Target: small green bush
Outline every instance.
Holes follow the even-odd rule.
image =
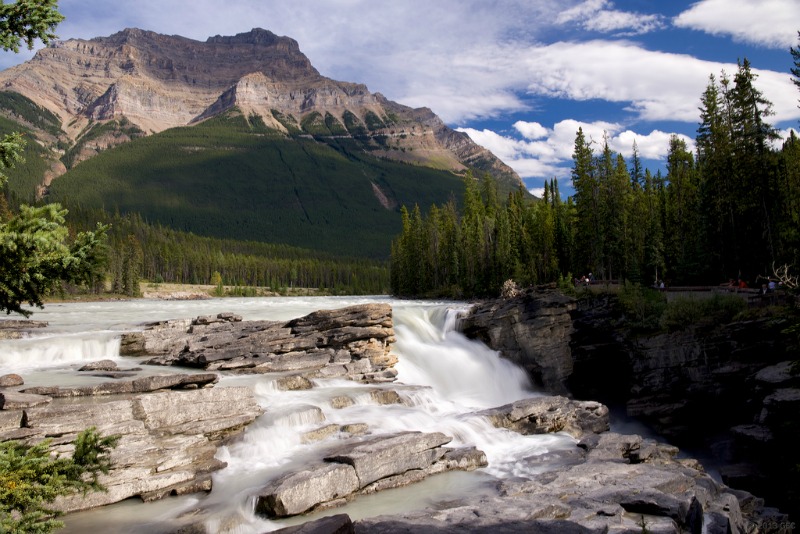
[[[58,496],[106,490],[98,481],[99,474],[107,474],[111,466],[108,454],[118,444],[119,436],[103,437],[92,427],[77,435],[73,457],[50,456],[49,439],[32,446],[13,441],[0,443],[0,532],[47,534],[63,526],[62,522],[55,519],[61,512],[48,508]]]
[[[685,297],[681,297],[674,300],[667,305],[661,317],[661,326],[670,331],[682,330],[692,325],[698,324],[703,317],[702,303],[698,300]]]
[[[625,282],[621,288],[618,295],[620,305],[629,325],[636,329],[647,330],[655,330],[660,327],[662,316],[667,306],[666,300],[663,294],[659,291],[628,282]]]
[[[694,325],[711,325],[729,322],[746,308],[747,304],[744,299],[736,295],[726,295],[716,294],[707,299],[678,298],[668,304],[661,318],[661,325],[669,331],[681,330]]]

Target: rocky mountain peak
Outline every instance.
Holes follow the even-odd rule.
[[[379,150],[381,156],[411,163],[462,171],[470,165],[521,184],[515,173],[487,151],[446,126],[429,108],[413,109],[391,101],[361,84],[332,80],[321,75],[302,52],[296,40],[259,28],[232,36],[217,35],[201,41],[129,27],[110,36],[56,42],[38,52],[35,59],[0,73],[0,90],[19,93],[58,116],[70,142],[77,143],[98,123],[126,120],[147,135],[175,127],[195,124],[217,115],[233,111],[260,116],[267,126],[290,135],[353,136]],[[113,146],[113,140],[98,150]],[[390,139],[394,150],[387,150]]]
[[[232,44],[236,45],[241,44],[261,45],[272,46],[280,44],[287,48],[292,48],[299,53],[299,45],[295,40],[284,36],[278,36],[270,31],[260,28],[254,28],[250,31],[232,36],[226,36],[216,35],[207,39],[205,43],[216,44]]]

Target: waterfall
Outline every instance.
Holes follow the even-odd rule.
[[[272,522],[253,513],[254,495],[270,481],[321,458],[341,440],[363,432],[373,435],[403,431],[441,432],[454,438],[450,446],[474,446],[486,453],[490,466],[471,473],[457,472],[439,474],[415,485],[355,499],[344,507],[320,513],[347,513],[354,519],[384,513],[395,513],[427,507],[438,500],[491,491],[497,478],[528,476],[547,467],[519,460],[574,446],[575,440],[563,434],[524,436],[492,426],[475,412],[537,395],[523,371],[481,343],[468,339],[455,330],[457,315],[466,305],[418,301],[410,302],[377,297],[296,299],[222,299],[175,303],[148,301],[61,305],[34,318],[50,321],[49,330],[62,334],[0,342],[0,360],[4,369],[36,369],[34,383],[48,380],[63,385],[77,378],[65,371],[81,361],[111,358],[126,366],[141,365],[140,360],[119,357],[119,330],[150,321],[232,311],[248,319],[286,320],[319,309],[332,309],[363,302],[390,301],[394,310],[398,380],[389,384],[362,384],[340,379],[316,379],[312,390],[280,391],[275,383],[280,374],[239,376],[223,375],[217,387],[250,385],[265,412],[239,438],[219,449],[216,457],[229,465],[213,475],[214,489],[210,494],[171,498],[152,504],[123,503],[67,516],[66,533],[101,529],[141,533],[164,531],[168,521],[191,509],[204,509],[203,521],[214,531],[251,534],[273,530],[301,522],[319,514]],[[375,392],[396,391],[402,403],[380,405]],[[166,372],[162,367],[145,372]]]

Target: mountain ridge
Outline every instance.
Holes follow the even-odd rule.
[[[96,124],[125,119],[148,135],[176,127],[193,125],[236,108],[246,116],[258,115],[266,126],[287,135],[304,134],[319,137],[354,137],[374,149],[390,144],[399,150],[376,150],[379,157],[461,173],[470,167],[491,174],[508,189],[523,185],[517,174],[487,150],[473,143],[467,135],[451,129],[428,108],[411,108],[387,99],[380,93],[371,93],[364,84],[339,81],[322,76],[306,57],[295,40],[260,28],[232,36],[213,35],[204,42],[178,36],[169,36],[130,27],[107,37],[58,41],[39,51],[31,61],[0,72],[0,90],[21,94],[61,119],[63,134],[60,144],[75,146]],[[84,151],[73,165],[98,152],[129,140],[126,136],[108,137],[92,151]]]

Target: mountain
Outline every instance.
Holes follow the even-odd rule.
[[[59,200],[141,213],[160,223],[204,234],[229,237],[236,224],[215,219],[220,213],[233,220],[239,210],[245,237],[297,243],[287,235],[330,230],[338,247],[344,238],[371,232],[369,255],[388,252],[386,235],[399,227],[390,221],[402,205],[442,203],[453,193],[460,197],[459,175],[470,168],[494,176],[502,193],[523,184],[514,171],[462,133],[450,129],[428,108],[413,109],[394,102],[360,84],[332,80],[321,75],[300,50],[297,41],[258,28],[235,36],[214,36],[203,42],[128,28],[109,37],[55,42],[25,63],[0,73],[0,132],[19,126],[38,141],[32,171],[17,183],[15,192],[25,197],[33,185]],[[334,220],[350,211],[346,225]],[[302,245],[319,246],[317,235]],[[258,208],[269,205],[274,217]],[[251,214],[241,205],[253,203]]]

